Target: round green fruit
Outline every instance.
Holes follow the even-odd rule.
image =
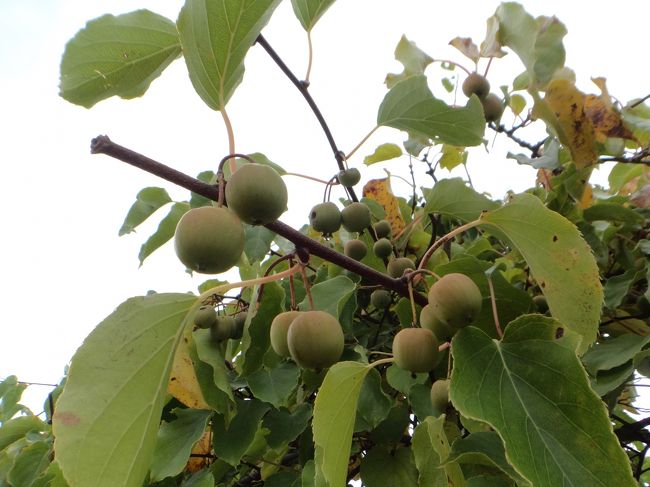
[[[502,101],[497,95],[493,94],[488,94],[485,98],[481,100],[483,107],[486,122],[494,122],[500,119],[502,115],[504,110],[504,106]]]
[[[366,255],[368,250],[367,245],[361,240],[357,239],[353,239],[347,241],[344,246],[344,254],[349,257],[357,261],[361,261]]]
[[[415,373],[430,372],[435,366],[438,359],[438,343],[434,334],[430,330],[422,328],[406,328],[399,331],[394,337],[392,348],[394,358],[397,366],[405,370]]]
[[[407,270],[415,270],[416,268],[414,262],[410,258],[404,257],[398,257],[400,258],[395,258],[390,261],[387,266],[387,270],[389,275],[394,278],[401,278]]]
[[[440,320],[435,314],[433,308],[429,303],[422,308],[420,315],[420,323],[421,327],[431,330],[439,341],[442,342],[449,341],[456,331],[448,325]]]
[[[215,310],[212,306],[204,305],[199,308],[196,312],[194,316],[194,323],[198,328],[207,329],[211,327],[215,323],[217,319],[217,315]]]
[[[283,357],[289,357],[290,354],[287,342],[287,334],[290,326],[293,321],[300,313],[300,311],[291,310],[277,314],[273,320],[270,327],[270,338],[271,346],[275,352],[277,354]]]
[[[384,289],[376,289],[371,293],[370,298],[370,302],[375,308],[380,309],[386,309],[390,306],[392,302],[392,298],[390,292]]]
[[[337,177],[340,184],[346,187],[352,187],[360,181],[361,175],[359,170],[355,168],[348,168],[350,169],[343,170],[338,173]]]
[[[469,75],[465,80],[462,85],[462,90],[465,95],[469,97],[473,94],[477,95],[479,99],[483,99],[489,94],[490,86],[489,81],[483,76],[475,72]]]
[[[431,396],[431,402],[435,410],[438,415],[442,414],[446,411],[449,401],[449,391],[450,379],[440,379],[435,381],[432,385],[430,394]]]
[[[234,316],[235,323],[235,327],[231,338],[238,340],[242,338],[243,334],[244,325],[247,318],[247,312],[241,312]]]
[[[375,234],[378,239],[385,238],[389,238],[392,232],[392,228],[390,222],[386,220],[381,220],[373,225],[373,227]]]
[[[242,221],[252,225],[263,225],[277,220],[287,207],[288,194],[286,186],[280,175],[270,166],[253,163],[242,165],[230,178],[225,189],[225,195],[228,207],[236,213]]]
[[[224,207],[217,207],[207,206],[192,209],[185,213],[177,224],[174,243],[177,256],[188,269],[201,273],[214,274],[223,272],[234,266],[239,259],[244,248],[245,234],[241,221],[236,214]]]
[[[314,206],[310,212],[309,217],[310,223],[313,229],[326,235],[330,235],[338,230],[341,225],[341,212],[335,203],[329,202],[324,202]]]
[[[428,295],[428,300],[433,309],[434,314],[442,321],[451,327],[456,329],[465,327],[471,323],[476,317],[480,311],[482,303],[482,296],[480,290],[472,280],[463,274],[457,273],[450,273],[442,277],[431,286]]]
[[[342,225],[349,232],[359,232],[371,225],[371,217],[370,210],[367,205],[359,202],[353,202],[347,206],[341,211]]]
[[[300,367],[305,368],[319,370],[329,367],[338,361],[343,351],[344,345],[344,335],[339,321],[328,313],[321,311],[308,311],[300,313],[292,322],[287,334],[288,347],[292,358]]]
[[[373,248],[373,253],[379,258],[383,259],[388,258],[391,254],[393,249],[391,241],[386,238],[380,238],[374,243]]]
[[[233,336],[236,327],[235,320],[232,316],[217,316],[217,320],[210,328],[210,332],[212,340],[219,342],[225,341]]]

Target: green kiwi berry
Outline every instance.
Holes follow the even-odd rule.
[[[290,354],[287,342],[287,334],[290,326],[293,321],[300,313],[299,311],[292,310],[280,313],[273,318],[270,328],[270,338],[271,346],[275,352],[277,354],[283,357],[289,357]]]
[[[221,342],[226,340],[232,337],[235,331],[236,326],[235,320],[232,316],[217,316],[216,322],[210,327],[210,332],[212,340],[216,342]]]
[[[344,246],[344,254],[349,257],[355,260],[360,261],[366,256],[368,249],[366,244],[362,240],[356,239],[351,239],[346,242]]]
[[[404,328],[395,335],[392,346],[393,355],[397,366],[403,369],[414,373],[429,372],[435,367],[438,360],[439,351],[437,339],[430,330],[422,328]]]
[[[502,115],[504,110],[504,106],[502,101],[497,95],[493,94],[489,94],[483,99],[481,101],[483,107],[485,118],[487,122],[494,122],[500,119]]]
[[[386,220],[381,220],[373,225],[373,227],[375,234],[378,239],[385,238],[390,238],[392,232],[392,228],[390,222]]]
[[[465,79],[462,85],[462,90],[465,95],[469,97],[473,94],[477,95],[479,99],[483,99],[489,94],[490,88],[490,84],[488,80],[483,76],[475,72],[473,72]]]
[[[431,402],[435,410],[438,415],[443,414],[446,410],[449,403],[449,391],[450,379],[440,379],[435,381],[432,385],[430,393],[431,398]]]
[[[399,257],[390,260],[387,266],[387,271],[390,276],[394,278],[401,278],[407,270],[415,270],[416,267],[412,259],[405,257]]]
[[[373,253],[379,258],[383,259],[388,258],[391,254],[393,249],[391,241],[386,238],[380,238],[374,243],[373,248]]]
[[[317,231],[326,235],[330,235],[338,230],[341,225],[341,212],[335,203],[329,202],[324,202],[314,206],[310,212],[309,217],[311,226]]]
[[[341,171],[338,173],[337,178],[340,184],[346,187],[351,187],[357,184],[360,180],[361,175],[359,170],[355,168],[350,168]]]
[[[329,367],[338,361],[343,351],[344,345],[344,336],[341,325],[335,317],[323,311],[307,311],[299,314],[290,325],[287,335],[287,343],[292,359],[302,368],[319,370]]]
[[[371,225],[371,217],[370,210],[367,205],[359,202],[353,202],[347,206],[341,211],[342,225],[349,232],[359,232]]]
[[[215,323],[217,319],[217,315],[215,310],[212,306],[204,305],[199,308],[196,312],[194,316],[194,323],[198,328],[207,329],[211,327]]]
[[[391,295],[389,291],[384,289],[376,289],[371,293],[370,298],[370,302],[375,308],[380,309],[385,309],[389,307],[392,303],[392,299]]]
[[[431,286],[428,295],[428,300],[436,317],[451,327],[456,329],[465,327],[474,321],[480,311],[482,304],[482,296],[480,291],[473,280],[463,274],[457,273],[451,273],[443,276]]]
[[[456,331],[437,317],[434,312],[433,308],[429,303],[422,308],[420,315],[420,326],[430,330],[434,333],[439,342],[449,341],[455,333]]]

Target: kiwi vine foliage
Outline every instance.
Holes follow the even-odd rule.
[[[430,178],[414,182],[412,195],[393,195],[388,180],[367,181],[361,193],[374,221],[390,221],[395,257],[407,257],[431,272],[414,281],[412,301],[402,279],[382,278],[391,302],[370,298],[388,262],[368,251],[357,268],[344,258],[335,264],[315,255],[326,247],[342,253],[346,242],[357,236],[370,249],[375,241],[368,230],[356,235],[343,229],[326,238],[306,224],[299,232],[281,225],[245,226],[244,254],[237,264],[241,280],[256,282],[241,288],[210,278],[195,293],[154,293],[125,300],[86,339],[72,359],[67,375],[46,401],[44,421],[19,403],[24,386],[13,376],[0,383],[0,485],[15,486],[342,486],[355,479],[366,486],[466,486],[648,485],[649,418],[635,406],[636,380],[650,374],[649,236],[650,200],[650,106],[642,99],[623,101],[608,92],[605,78],[593,79],[599,94],[581,93],[564,58],[565,25],[553,16],[532,17],[517,3],[502,3],[488,20],[483,42],[459,37],[450,41],[459,51],[456,63],[483,71],[507,53],[522,61],[509,86],[490,89],[501,101],[505,116],[493,118],[475,94],[451,105],[434,96],[433,84],[453,92],[466,75],[460,66],[445,60],[450,75],[439,80],[426,75],[426,68],[437,60],[403,36],[394,52],[404,71],[386,75],[387,94],[377,108],[377,124],[405,132],[404,146],[388,143],[367,150],[364,164],[426,164]],[[175,21],[146,10],[91,20],[66,46],[61,65],[60,95],[86,108],[114,95],[127,99],[141,96],[173,60],[183,57],[193,87],[209,108],[223,112],[244,75],[244,59],[257,40],[291,79],[293,75],[261,35],[280,0],[187,0]],[[394,335],[417,322],[429,287],[440,277],[457,272],[471,278],[483,301],[471,325],[456,332],[430,373],[410,373],[388,360]],[[273,352],[268,328],[275,317],[293,306],[327,312],[340,321],[346,345],[339,361],[326,370],[309,370]],[[445,178],[445,171],[473,162],[465,148],[485,144],[495,133],[513,143],[505,157],[537,169],[537,182],[526,192],[495,201],[458,178]],[[167,209],[156,231],[141,245],[140,263],[173,238],[179,220],[191,209],[212,205],[216,173],[205,170],[186,201],[173,201],[165,189],[153,185],[140,191],[119,232],[124,236]],[[246,310],[241,336],[216,342],[207,330],[193,327],[194,312],[207,303],[230,315]],[[297,19],[309,34],[335,1],[291,0]],[[290,262],[278,259],[295,251],[302,261],[312,249],[304,277],[289,278]],[[449,378],[449,401],[431,401],[431,385]],[[607,188],[589,182],[595,167],[612,164]],[[291,170],[257,152],[248,156],[282,174]],[[548,134],[543,140],[525,140],[527,126],[545,126]],[[322,117],[304,82],[298,85],[316,115]],[[340,152],[331,156],[333,177],[339,172]],[[350,192],[337,206],[349,206],[357,196]],[[261,286],[258,281],[264,275],[283,277]],[[183,179],[173,175],[166,178],[184,187]],[[354,155],[348,162],[364,171]]]

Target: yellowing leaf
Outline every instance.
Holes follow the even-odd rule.
[[[386,143],[378,146],[375,150],[373,154],[369,155],[364,158],[364,164],[369,165],[379,162],[392,159],[401,156],[403,153],[401,149],[398,145],[391,143]]]
[[[168,393],[172,395],[186,406],[193,409],[211,409],[205,400],[201,391],[195,371],[193,362],[190,356],[188,338],[184,337],[182,341],[177,348],[167,389]]]
[[[480,56],[488,58],[493,57],[501,58],[507,54],[506,52],[502,50],[502,46],[498,38],[499,26],[499,22],[495,15],[487,19],[486,37],[480,46]]]
[[[477,63],[480,56],[478,48],[471,38],[456,37],[450,41],[449,44],[457,49],[468,58]]]
[[[440,167],[447,169],[450,171],[461,164],[465,163],[467,159],[467,154],[464,147],[454,146],[446,144],[442,146],[442,156],[439,162]]]
[[[398,234],[405,228],[405,223],[400,210],[398,201],[392,192],[389,178],[374,179],[367,182],[363,189],[363,196],[379,203],[384,209],[386,214],[386,218],[391,224],[393,236]]]
[[[594,146],[595,136],[594,128],[590,119],[585,112],[584,94],[577,89],[573,83],[565,79],[556,79],[550,82],[546,91],[545,102],[554,113],[563,132],[560,136],[561,140],[570,150],[574,162],[579,169],[595,164],[597,157]]]
[[[594,199],[593,196],[593,188],[590,184],[586,184],[585,188],[580,201],[579,203],[580,207],[584,209],[590,207],[592,204]]]
[[[594,128],[597,141],[604,142],[609,137],[617,137],[636,140],[631,131],[624,126],[619,113],[615,109],[609,100],[597,95],[590,94],[585,96],[584,107],[585,113],[591,122]]]

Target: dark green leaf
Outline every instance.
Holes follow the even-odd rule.
[[[414,384],[409,391],[408,398],[412,408],[413,412],[419,420],[422,420],[429,416],[435,416],[439,414],[433,406],[431,400],[431,385],[427,384]]]
[[[255,397],[263,401],[270,403],[276,407],[284,406],[288,405],[289,397],[298,385],[300,374],[300,370],[297,366],[290,362],[285,362],[271,369],[264,367],[254,372],[247,377],[248,384]]]
[[[640,213],[616,203],[599,203],[591,206],[583,211],[583,215],[585,220],[590,222],[598,220],[613,221],[618,221],[632,225],[643,223],[644,218]]]
[[[190,208],[188,203],[175,203],[168,214],[162,219],[157,229],[141,247],[138,257],[141,266],[145,259],[173,237],[179,220]]]
[[[335,0],[291,0],[294,12],[304,29],[310,32],[316,23],[329,7],[333,4]]]
[[[89,108],[99,101],[115,95],[128,99],[143,95],[153,80],[158,77],[167,66],[182,53],[175,24],[171,20],[147,10],[139,10],[118,16],[106,15],[88,22],[67,44],[61,61],[60,95],[69,102]]]
[[[130,208],[123,224],[119,231],[120,236],[132,232],[140,224],[153,214],[159,208],[172,201],[165,189],[156,187],[150,187],[142,189],[137,195],[135,203]]]
[[[194,192],[191,192],[190,201],[190,207],[193,208],[212,205],[213,201],[205,197]],[[214,171],[203,171],[197,175],[197,179],[205,183],[210,184],[214,184],[216,180]]]
[[[365,378],[358,401],[356,420],[355,427],[355,431],[369,431],[373,429],[386,418],[393,404],[393,400],[387,395],[383,391],[381,387],[381,375],[373,368]]]
[[[263,427],[270,430],[269,434],[266,436],[266,440],[271,448],[277,448],[292,441],[305,430],[312,416],[312,406],[308,403],[302,403],[292,412],[284,408],[270,410],[264,418],[263,423]]]
[[[205,469],[200,471],[196,473],[191,477],[182,483],[182,487],[215,487],[215,481],[214,477],[209,469]]]
[[[362,461],[360,474],[364,486],[370,487],[402,486],[406,487],[418,485],[418,474],[413,457],[413,455],[410,448],[399,448],[395,451],[390,451],[382,445],[377,445],[366,455]]]
[[[643,273],[639,272],[635,269],[630,269],[622,274],[610,277],[605,283],[604,290],[604,302],[606,307],[613,310],[617,308],[623,301],[627,295],[631,285],[637,280],[643,277]]]
[[[595,375],[598,371],[611,369],[624,364],[630,360],[650,342],[650,335],[646,336],[641,336],[631,333],[627,333],[616,337],[610,338],[600,343],[595,344],[582,358],[585,367],[589,373]]]
[[[468,222],[478,218],[482,212],[495,209],[499,207],[499,203],[493,201],[469,187],[461,178],[442,179],[436,183],[432,189],[422,189],[426,200],[425,212],[430,213],[436,213],[460,219],[461,221]]]
[[[393,364],[386,370],[386,379],[389,385],[398,391],[407,396],[413,384],[423,383],[427,381],[428,375],[423,373],[414,374],[399,367]]]

